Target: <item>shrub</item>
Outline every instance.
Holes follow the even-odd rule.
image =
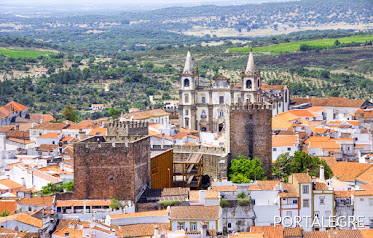
[[[237,198],[241,198],[241,199],[245,198],[245,193],[243,192],[239,194],[238,193]]]
[[[245,197],[247,198],[239,199],[238,201],[238,205],[241,206],[246,206],[250,205],[251,201],[250,197]]]
[[[163,206],[164,207],[173,206],[177,205],[181,203],[181,201],[177,200],[171,200],[167,201],[159,201],[158,204]]]
[[[220,201],[220,205],[223,209],[224,208],[228,206],[228,201],[222,198]]]

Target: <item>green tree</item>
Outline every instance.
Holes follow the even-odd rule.
[[[48,195],[58,192],[63,192],[63,188],[55,184],[49,183],[49,184],[43,187],[41,191],[42,195]]]
[[[303,151],[296,151],[292,157],[289,153],[285,153],[280,155],[279,156],[273,165],[273,173],[278,177],[283,177],[287,182],[289,176],[294,173],[304,173],[309,172],[310,176],[319,176],[319,170],[321,165],[324,166],[325,178],[330,178],[334,175],[331,169],[327,164],[325,160],[320,159],[316,156],[312,156]]]
[[[337,46],[341,44],[338,39],[334,42],[335,47],[336,46]]]
[[[236,183],[248,183],[252,180],[263,180],[267,179],[265,175],[265,172],[262,167],[262,162],[257,158],[251,159],[246,157],[242,155],[241,155],[236,159],[231,160],[231,165],[229,171],[229,176],[231,180],[232,181]]]
[[[118,200],[114,198],[111,200],[110,208],[114,210],[116,210],[123,209],[124,207],[122,203]]]
[[[1,217],[5,217],[10,215],[9,211],[8,210],[4,210],[4,211],[1,215]]]
[[[65,106],[63,113],[63,117],[66,121],[67,120],[75,122],[78,120],[77,112],[76,111],[71,105],[66,105],[68,106]]]
[[[64,189],[68,192],[73,192],[74,190],[74,182],[72,181],[65,183],[60,186],[60,187]]]
[[[152,88],[147,88],[146,90],[146,94],[149,95],[154,95],[154,89]]]
[[[122,111],[114,108],[110,108],[108,112],[109,115],[112,116],[113,120],[114,119],[118,118],[121,114]]]

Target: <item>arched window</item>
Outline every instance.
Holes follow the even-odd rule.
[[[257,86],[259,89],[260,85],[260,80],[258,78],[257,82]]]
[[[189,87],[190,83],[190,82],[188,78],[184,80],[184,87]]]
[[[201,118],[206,118],[207,116],[205,110],[203,110],[201,114]]]
[[[206,127],[202,127],[201,130],[202,132],[206,132],[207,131]]]
[[[223,110],[220,110],[219,115],[219,117],[224,117],[224,113]]]
[[[247,80],[246,83],[246,89],[251,89],[252,85],[252,81],[251,80]]]
[[[15,231],[19,231],[19,229],[17,225],[14,229]]]
[[[185,103],[189,103],[189,94],[185,94],[184,97],[184,101]]]

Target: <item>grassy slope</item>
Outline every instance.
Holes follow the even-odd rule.
[[[4,55],[11,58],[37,58],[40,56],[48,56],[46,55],[53,53],[51,52],[46,51],[42,51],[27,49],[14,49],[0,48],[0,54]]]
[[[287,43],[283,43],[267,46],[255,48],[253,48],[253,51],[260,52],[268,52],[275,53],[296,51],[300,49],[300,45],[305,44],[312,46],[317,46],[326,47],[334,45],[334,42],[338,39],[339,42],[343,44],[344,43],[351,43],[353,42],[358,43],[362,43],[368,41],[373,40],[373,35],[362,35],[360,36],[355,36],[340,38],[329,38],[316,40],[306,41],[300,41]],[[250,48],[230,48],[229,51],[233,53],[248,52],[250,51]]]

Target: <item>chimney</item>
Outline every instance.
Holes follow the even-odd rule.
[[[69,232],[65,232],[65,238],[69,238]]]
[[[21,178],[22,184],[24,186],[26,186],[25,179],[24,177]]]
[[[43,123],[43,119],[40,119],[40,124]]]
[[[280,188],[281,192],[284,192],[284,181],[282,178],[280,181]]]
[[[320,180],[325,180],[325,177],[324,166],[320,166],[320,176],[319,174]]]
[[[35,123],[32,123],[31,126],[33,129],[35,125]]]
[[[81,128],[79,131],[79,140],[81,141],[85,139],[86,137],[86,135],[84,131],[83,132]]]
[[[329,190],[333,190],[332,181],[333,180],[328,180],[328,188]]]
[[[155,225],[154,230],[154,237],[159,237],[159,229],[158,225]]]
[[[205,222],[201,222],[201,229],[202,227],[201,232],[201,238],[206,238],[207,236],[207,228],[208,228],[206,223]]]
[[[7,133],[5,132],[0,132],[0,150],[6,150],[6,141]]]
[[[205,204],[206,190],[199,190],[199,203],[201,203]]]

